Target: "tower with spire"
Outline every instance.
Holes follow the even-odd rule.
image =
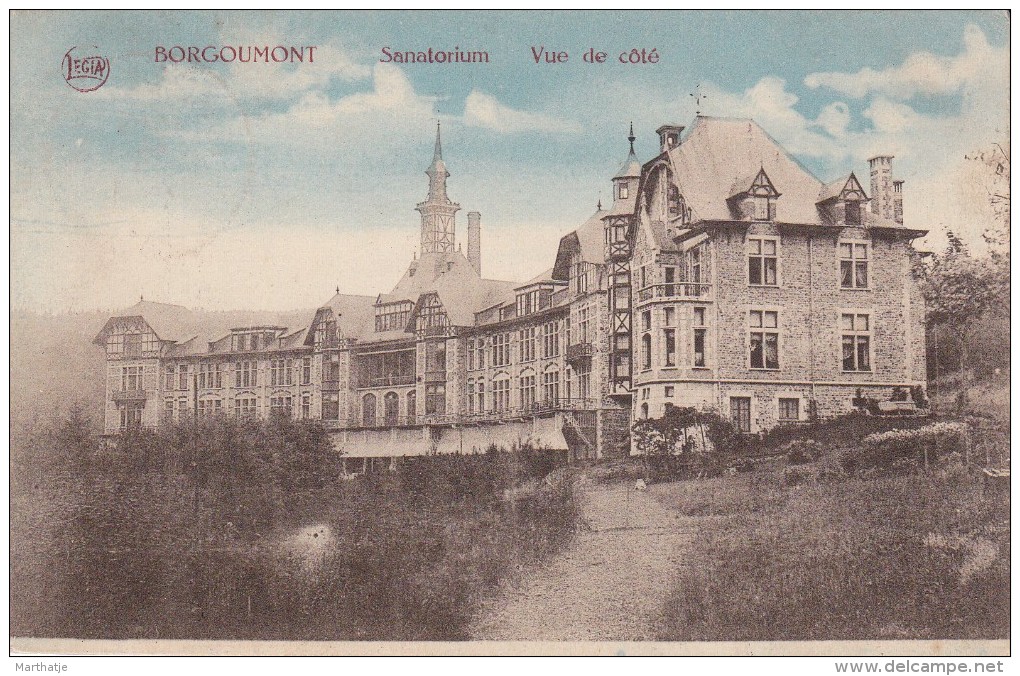
[[[460,205],[451,201],[447,194],[446,180],[449,176],[442,154],[440,127],[437,122],[437,128],[433,160],[426,173],[429,178],[429,190],[427,199],[416,206],[416,210],[421,214],[421,235],[420,248],[423,255],[427,253],[446,253],[455,251],[455,214],[460,209]]]

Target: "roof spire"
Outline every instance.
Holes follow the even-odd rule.
[[[440,135],[440,122],[437,121],[437,128],[435,145],[434,152],[434,160],[442,160],[441,136]]]
[[[597,210],[600,211],[602,210],[602,206],[601,199],[600,197],[597,203]]]
[[[630,143],[630,154],[633,155],[635,154],[634,147],[634,142],[636,139],[633,129],[633,123],[631,120],[630,125],[629,136],[627,137]]]
[[[336,288],[336,294],[339,295],[340,293],[339,285],[337,285]]]

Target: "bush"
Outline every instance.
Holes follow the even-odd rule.
[[[815,462],[823,455],[825,448],[821,443],[810,440],[797,440],[789,442],[779,450],[786,456],[788,462],[792,465],[800,465]]]
[[[954,453],[965,454],[969,438],[969,426],[964,423],[937,422],[915,430],[900,429],[869,435],[862,440],[862,447],[859,453],[847,455],[845,469],[851,473],[860,469],[873,468],[885,469],[898,468],[912,468],[923,462],[934,463],[944,456]]]

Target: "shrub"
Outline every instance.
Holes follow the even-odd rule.
[[[779,450],[786,456],[788,462],[793,465],[800,465],[815,462],[823,455],[825,448],[821,443],[811,440],[797,440],[789,442]]]
[[[913,467],[922,462],[934,463],[941,457],[954,453],[965,454],[969,436],[969,426],[964,423],[937,422],[915,430],[901,429],[872,434],[862,439],[862,447],[859,453],[848,455],[845,467],[849,473],[864,468],[879,468],[884,469]]]
[[[809,465],[795,465],[787,467],[783,470],[782,479],[783,484],[787,486],[795,486],[805,484],[817,483],[819,471],[817,466]]]

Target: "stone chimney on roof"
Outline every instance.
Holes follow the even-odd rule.
[[[903,193],[902,191],[904,180],[893,180],[893,206],[894,220],[901,225],[903,224]]]
[[[893,183],[891,173],[891,168],[893,156],[889,155],[881,155],[869,158],[871,185],[871,205],[872,213],[880,217],[891,221],[894,220],[894,212]]]

